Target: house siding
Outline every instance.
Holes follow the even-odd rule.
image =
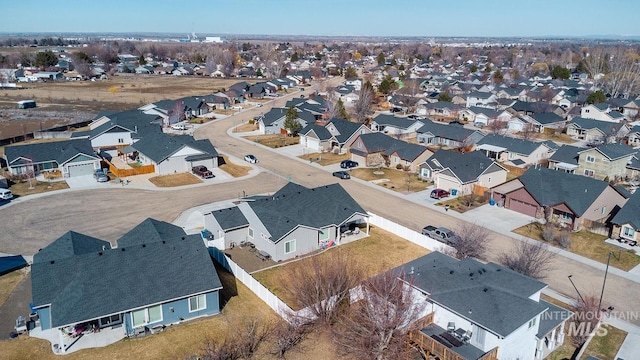
[[[299,227],[278,241],[274,247],[274,252],[269,252],[273,260],[278,261],[287,260],[298,256],[303,255],[315,250],[319,249],[318,236],[318,232],[317,230],[304,227]],[[295,251],[289,253],[285,253],[285,243],[286,243],[292,240],[296,240]]]
[[[45,308],[41,308],[37,309],[37,312],[41,326],[42,330],[46,330],[51,328],[51,308],[49,307],[43,307]]]
[[[91,144],[94,149],[101,148],[110,148],[118,146],[130,145],[134,143],[133,142],[130,132],[108,132],[100,135],[92,139],[91,140]]]
[[[576,174],[582,175],[586,176],[585,170],[590,170],[594,172],[593,178],[601,180],[607,177],[612,181],[616,176],[620,177],[624,177],[626,173],[626,168],[627,162],[631,159],[631,155],[614,161],[608,161],[604,155],[592,148],[590,151],[585,151],[579,154],[578,167],[576,170]],[[595,161],[591,163],[586,161],[588,155],[595,158]]]
[[[626,202],[626,200],[623,196],[610,186],[607,187],[596,199],[583,215],[583,218],[592,221],[597,221],[601,222],[607,219],[613,210],[621,208]],[[602,213],[604,207],[604,214]]]

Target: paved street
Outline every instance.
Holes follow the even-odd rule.
[[[426,223],[453,228],[461,221],[473,221],[490,215],[491,208],[478,210],[474,216],[466,215],[454,217],[452,212],[445,213],[443,208],[436,208],[410,196],[404,195],[354,179],[340,181],[318,165],[292,159],[255,143],[228,136],[227,129],[268,110],[269,104],[202,126],[194,132],[196,138],[209,138],[219,151],[239,159],[248,153],[255,154],[260,160],[259,167],[264,170],[256,175],[237,181],[190,187],[167,191],[143,190],[132,185],[99,189],[64,191],[18,203],[0,209],[3,227],[0,239],[0,252],[31,255],[70,229],[106,240],[113,241],[147,217],[173,222],[183,211],[193,207],[241,196],[244,190],[248,194],[273,192],[282,186],[289,177],[294,181],[307,186],[318,186],[338,182],[366,209],[419,231]],[[546,282],[559,292],[575,298],[575,291],[566,277],[572,273],[574,282],[583,294],[592,293],[599,295],[604,273],[602,264],[594,267],[576,259],[558,256],[554,262],[554,268]],[[608,277],[603,305],[611,305],[620,311],[636,311],[640,288],[634,278],[625,278],[611,271]],[[502,251],[508,251],[516,239],[509,236],[503,225],[509,223],[498,218],[486,224],[493,231],[490,242],[490,257],[493,261]],[[283,106],[286,98],[277,99],[277,106]],[[287,97],[300,96],[297,92]],[[633,320],[635,324],[640,324],[640,320]]]

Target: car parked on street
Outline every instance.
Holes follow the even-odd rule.
[[[430,198],[435,199],[440,199],[445,198],[450,196],[450,192],[443,189],[434,189],[430,194]]]
[[[215,176],[206,166],[202,165],[198,166],[192,167],[192,171],[194,174],[206,179],[215,177]]]
[[[341,179],[350,179],[350,174],[345,171],[336,171],[335,173],[334,171],[332,175],[335,177],[339,177]]]
[[[358,162],[357,162],[350,160],[344,160],[340,163],[340,167],[344,169],[347,169],[356,167],[359,165]]]
[[[95,170],[93,175],[97,182],[108,182],[109,180],[109,178],[107,174],[101,169],[96,169],[98,170]]]
[[[10,200],[14,197],[13,196],[12,192],[8,189],[4,188],[0,188],[0,200]]]
[[[244,160],[250,163],[254,163],[252,164],[258,163],[258,158],[251,154],[248,154],[244,156]]]
[[[422,229],[422,234],[430,237],[436,240],[447,244],[452,245],[459,241],[460,239],[454,232],[447,228],[443,227],[437,227],[429,225]]]

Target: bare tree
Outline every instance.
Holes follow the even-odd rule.
[[[630,51],[625,47],[613,48],[609,58],[609,64],[610,72],[606,74],[603,80],[604,87],[612,97],[622,96],[626,98],[635,93],[640,85],[640,55]]]
[[[174,105],[168,112],[168,122],[166,126],[180,122],[185,120],[186,116],[185,117],[184,105],[182,101],[178,100],[174,103]]]
[[[338,346],[338,351],[357,358],[375,359],[379,360],[405,358],[409,349],[406,343],[406,337],[422,314],[423,308],[423,303],[418,301],[411,286],[412,279],[407,279],[403,271],[388,271],[380,275],[365,281],[360,288],[361,299],[350,306],[349,311],[340,317],[336,325],[332,328],[333,340]]]
[[[511,250],[503,253],[499,256],[499,260],[505,267],[527,276],[537,279],[543,279],[547,276],[548,272],[552,270],[552,263],[556,255],[545,243],[541,243],[531,240],[523,239],[525,240],[515,243]]]
[[[523,140],[532,140],[536,131],[534,125],[530,123],[525,123],[520,134]]]
[[[305,322],[315,322],[319,324],[330,324],[336,317],[343,302],[348,298],[349,290],[359,284],[362,278],[362,271],[345,253],[337,253],[330,256],[315,256],[292,265],[287,275],[290,285],[288,289],[290,295],[298,300],[299,305],[308,310],[299,312],[298,321]]]
[[[601,315],[600,309],[598,309],[599,299],[596,295],[589,294],[584,297],[581,296],[576,302],[577,303],[575,311],[573,323],[569,325],[571,340],[574,346],[581,347],[586,341],[591,333],[597,330],[597,328]]]
[[[508,124],[507,122],[502,120],[495,119],[490,121],[489,121],[487,125],[488,128],[491,133],[499,135],[503,135],[505,131]]]
[[[304,339],[312,327],[305,325],[298,325],[289,323],[285,320],[281,320],[275,327],[273,330],[273,349],[270,353],[278,358],[284,358],[286,354],[295,348],[300,346],[300,344]]]
[[[230,337],[226,337],[222,342],[214,341],[210,339],[206,341],[205,347],[201,359],[204,360],[236,360],[241,358],[240,354],[238,352],[234,342],[235,340]]]
[[[235,335],[235,344],[238,354],[245,359],[250,359],[255,355],[258,348],[266,339],[272,330],[271,324],[264,322],[256,318],[244,320],[243,325],[239,327]]]
[[[477,258],[483,258],[487,250],[487,241],[489,234],[488,230],[483,226],[473,223],[462,222],[454,231],[458,238],[450,244],[455,250],[455,254],[450,254],[459,259],[462,259],[470,257]]]
[[[359,93],[359,97],[355,104],[354,110],[354,114],[357,122],[361,123],[365,123],[369,116],[373,115],[372,106],[374,95],[374,91],[372,86],[363,85]]]

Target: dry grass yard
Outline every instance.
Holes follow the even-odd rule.
[[[28,269],[22,269],[0,276],[0,307],[4,304],[17,285],[28,275]]]
[[[325,153],[313,153],[297,156],[302,159],[309,160],[323,166],[339,163],[344,160],[350,159],[350,155],[348,153],[342,154],[337,154],[329,152]]]
[[[198,184],[203,182],[200,178],[190,173],[179,173],[168,175],[158,176],[150,178],[149,181],[158,187],[174,187],[187,185]]]
[[[380,186],[388,188],[399,192],[406,193],[417,192],[425,190],[431,183],[419,179],[415,173],[386,168],[379,169],[384,173],[378,174],[378,168],[354,168],[349,171],[352,176],[367,181],[373,182]]]
[[[222,155],[222,161],[219,160],[220,162],[219,168],[234,177],[241,177],[249,174],[251,167],[239,165],[231,162],[227,156]]]
[[[55,191],[69,188],[68,184],[64,181],[55,181],[47,182],[32,180],[31,183],[31,189],[28,181],[15,183],[10,186],[11,191],[16,197],[30,195],[52,191]]]
[[[294,145],[299,143],[299,136],[288,136],[281,134],[267,134],[265,135],[245,136],[244,138],[251,141],[254,141],[259,144],[273,148],[277,148],[290,145]]]

